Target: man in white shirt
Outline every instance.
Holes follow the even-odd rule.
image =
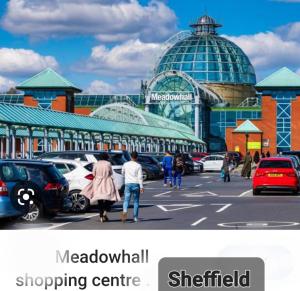
[[[122,171],[122,175],[125,176],[125,188],[123,208],[123,212],[121,218],[122,222],[126,222],[128,210],[131,198],[133,195],[134,205],[134,222],[138,222],[139,204],[140,194],[144,192],[143,181],[142,166],[137,162],[138,156],[137,152],[132,152],[131,157],[131,161],[127,162],[123,165]]]

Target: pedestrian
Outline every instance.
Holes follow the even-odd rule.
[[[162,165],[164,172],[164,186],[166,187],[168,184],[169,182],[169,186],[172,187],[172,179],[173,161],[173,157],[169,151],[167,151],[162,161]]]
[[[230,159],[228,155],[229,154],[226,154],[223,161],[222,169],[223,173],[224,183],[226,182],[230,182],[231,181],[230,176],[230,169],[229,167],[230,163]]]
[[[262,152],[261,156],[262,160],[264,158],[266,158],[266,156],[264,152]]]
[[[244,160],[244,164],[241,175],[243,176],[241,177],[245,177],[249,179],[250,179],[251,175],[252,167],[252,158],[250,152],[247,152],[247,153]]]
[[[258,164],[260,160],[260,156],[258,151],[256,151],[253,158],[255,164],[257,165]]]
[[[142,166],[137,162],[138,157],[138,153],[135,151],[131,153],[131,161],[125,163],[122,168],[122,173],[125,177],[125,191],[124,196],[123,211],[121,217],[122,222],[126,222],[128,214],[128,210],[130,203],[131,198],[133,195],[134,207],[134,222],[138,222],[139,212],[139,207],[140,193],[144,193],[143,182]]]
[[[98,162],[94,165],[92,173],[93,173],[94,179],[82,190],[81,194],[88,198],[89,200],[93,201],[98,200],[99,215],[101,223],[109,221],[107,214],[112,202],[122,201],[121,200],[118,190],[113,178],[113,172],[111,163],[108,161],[109,157],[108,153],[104,152],[100,154],[100,158]]]
[[[268,159],[271,155],[269,151],[268,151],[266,155],[266,156]]]
[[[173,186],[178,189],[180,189],[182,182],[182,172],[183,174],[185,164],[184,161],[183,157],[181,153],[177,152],[173,162],[173,168],[174,172],[173,181]]]

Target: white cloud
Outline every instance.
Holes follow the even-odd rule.
[[[160,41],[167,38],[176,31],[177,25],[177,21],[175,13],[163,2],[156,0],[150,1],[148,5],[142,6],[138,0],[116,0],[112,1],[104,0],[77,0],[73,1],[67,0],[10,0],[7,5],[7,10],[2,20],[3,27],[7,30],[15,34],[24,35],[34,38],[42,38],[75,35],[93,35],[102,41],[122,41],[134,37],[138,37],[145,41]]]
[[[105,82],[101,80],[94,80],[85,91],[86,92],[90,94],[136,94],[140,92],[140,84],[141,80],[139,79],[126,78],[124,79],[118,79],[118,81],[117,82],[112,84]]]
[[[4,93],[8,91],[10,89],[15,87],[16,85],[17,84],[13,81],[2,76],[0,76],[0,93]]]
[[[112,94],[114,89],[112,85],[101,80],[96,80],[92,82],[91,83],[87,89],[86,92],[90,94]]]
[[[55,58],[51,56],[43,56],[37,53],[32,50],[22,49],[4,48],[0,48],[0,74],[5,75],[23,76],[36,73],[48,67],[50,67],[54,69],[58,69],[58,64]]]
[[[296,41],[284,39],[281,35],[273,32],[267,32],[263,33],[259,33],[254,35],[244,35],[236,37],[234,36],[225,36],[242,48],[249,57],[256,70],[260,72],[274,70],[284,66],[288,66],[292,69],[296,69],[300,68],[300,43]]]
[[[96,73],[105,76],[128,77],[139,78],[143,78],[150,74],[158,57],[162,47],[161,44],[155,43],[144,43],[139,40],[131,40],[115,46],[111,48],[101,45],[93,48],[90,57],[85,64],[77,69],[81,71]]]

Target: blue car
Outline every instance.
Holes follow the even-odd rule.
[[[17,168],[14,163],[5,161],[0,161],[0,218],[20,217],[20,216],[24,215],[24,212],[18,210],[13,206],[12,199],[13,191],[16,185],[23,181]]]

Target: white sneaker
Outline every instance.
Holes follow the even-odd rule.
[[[167,184],[162,185],[165,187],[167,187]]]
[[[137,223],[139,222],[139,219],[138,218],[134,218],[134,222]]]

